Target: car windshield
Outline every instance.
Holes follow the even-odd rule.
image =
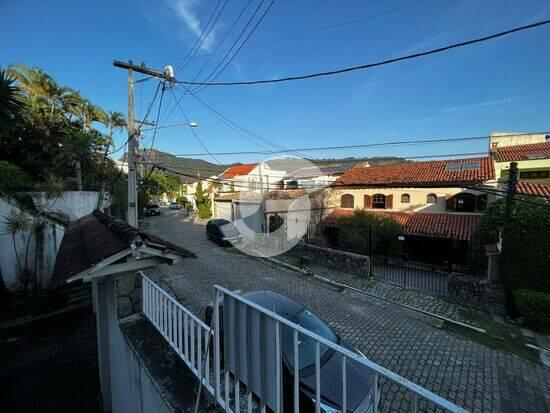
[[[148,205],[147,208],[158,208],[160,207],[156,204],[150,204],[152,205]]]
[[[337,342],[337,335],[332,331],[328,325],[321,320],[312,312],[305,307],[303,310],[291,317],[287,317],[289,320],[322,337],[332,342]],[[299,334],[299,369],[301,370],[315,363],[315,340],[307,336]],[[294,367],[294,356],[293,333],[289,328],[283,326],[282,333],[282,345],[283,357],[292,370]],[[326,346],[320,345],[320,359],[330,350]]]

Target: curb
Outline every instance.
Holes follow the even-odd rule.
[[[265,259],[282,266],[312,277],[322,282],[344,289],[350,290],[384,301],[433,317],[480,333],[486,334],[487,332],[485,329],[467,324],[433,313],[392,300],[380,297],[357,288],[348,285],[333,281],[325,277],[319,275],[311,271],[308,271],[282,261],[269,257],[262,257]]]

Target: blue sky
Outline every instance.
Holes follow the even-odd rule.
[[[542,27],[505,38],[417,60],[332,77],[272,85],[205,89],[199,96],[230,119],[286,147],[299,147],[362,144],[414,138],[420,139],[486,135],[491,131],[549,131],[550,87],[550,27]],[[166,64],[178,66],[203,29],[216,1],[183,0],[89,1],[21,1],[4,3],[0,17],[0,67],[18,62],[43,68],[61,84],[76,88],[85,96],[106,109],[127,112],[127,73],[112,66],[112,59],[143,61],[153,67],[161,68]],[[268,78],[328,70],[376,61],[488,34],[550,17],[550,3],[543,0],[430,0],[373,19],[264,46],[244,48],[218,80],[238,80]],[[415,1],[277,1],[248,44],[253,45],[307,30],[377,14]],[[199,124],[196,132],[210,151],[262,150],[239,135],[188,95],[181,102],[189,118]],[[487,141],[476,142],[310,153],[317,157],[394,155],[414,156],[481,151],[486,149]],[[157,149],[177,154],[203,152],[189,128],[160,129],[154,145]],[[197,54],[204,55],[213,50],[247,1],[229,0],[211,36]],[[151,80],[136,88],[136,113],[143,115],[156,87]],[[191,80],[208,57],[200,56],[176,74],[180,80]],[[217,156],[221,162],[249,162],[261,156]],[[183,114],[176,108],[161,124],[184,122]],[[171,108],[171,94],[166,92],[164,104]],[[234,37],[230,35],[221,49],[232,43]],[[150,144],[150,135],[145,135],[143,146]],[[125,136],[116,137],[117,144],[124,143]],[[216,62],[224,54],[217,54],[210,63]]]

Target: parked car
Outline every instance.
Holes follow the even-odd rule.
[[[218,244],[222,246],[227,245],[232,245],[241,241],[242,237],[239,232],[231,222],[225,219],[215,219],[208,221],[206,227],[206,235],[208,240],[212,240]]]
[[[145,209],[145,216],[159,216],[160,214],[160,208],[158,204],[149,204],[151,205],[147,205]]]
[[[339,336],[322,320],[306,307],[292,299],[272,291],[257,291],[242,295],[247,299],[323,337],[328,340],[362,356],[365,356],[349,344]],[[347,412],[361,413],[374,411],[374,372],[364,365],[356,361],[348,359],[347,368]],[[342,397],[341,390],[342,367],[341,356],[331,349],[321,345],[320,361],[321,367],[321,412],[328,413],[341,412]],[[316,384],[315,369],[315,340],[305,336],[301,336],[299,344],[299,368],[300,412],[315,412],[315,388]],[[294,358],[293,335],[289,328],[282,327],[281,332],[282,341],[283,389],[284,411],[293,411]],[[212,301],[205,309],[205,322],[210,326],[213,313]],[[220,316],[221,348],[223,348],[223,300],[220,304]]]
[[[181,209],[181,206],[176,202],[170,202],[169,205],[169,209]]]

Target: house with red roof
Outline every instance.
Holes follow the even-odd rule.
[[[351,169],[332,184],[334,210],[329,217],[329,221],[341,216],[351,214],[355,208],[391,217],[408,227],[416,234],[462,239],[471,237],[475,224],[495,195],[486,193],[485,188],[496,185],[494,167],[491,157],[472,158],[404,163],[372,167],[359,167]]]

